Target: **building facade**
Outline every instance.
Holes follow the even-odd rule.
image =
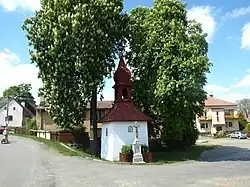
[[[17,101],[13,99],[8,101],[6,100],[4,100],[0,101],[0,126],[4,126],[8,125],[10,127],[21,127],[25,124],[24,123],[25,118],[31,118],[35,116],[35,115],[31,110],[27,108],[25,103],[20,103]],[[7,117],[8,114],[8,119]]]
[[[203,115],[201,116],[197,116],[196,121],[197,128],[200,133],[214,134],[219,131],[230,132],[239,130],[238,116],[237,109],[237,105],[233,103],[215,98],[211,95],[210,95],[205,102],[204,111]]]
[[[127,145],[131,145],[135,139],[136,133],[135,127],[138,128],[138,137],[141,144],[148,146],[148,129],[147,122],[151,120],[150,118],[143,113],[137,109],[133,102],[132,95],[132,91],[131,72],[127,67],[122,56],[121,55],[119,64],[114,76],[115,85],[113,86],[115,98],[114,103],[111,109],[103,116],[101,120],[102,124],[101,139],[101,158],[111,161],[118,161],[120,160],[119,156],[121,152],[122,146]]]
[[[60,129],[60,127],[55,123],[46,110],[45,108],[46,107],[40,106],[37,107],[36,116],[36,122],[38,129],[49,130],[53,130]],[[112,107],[113,101],[98,101],[97,104],[97,120],[99,121]],[[90,127],[91,129],[90,122],[90,106],[88,103],[87,107],[85,119],[83,123],[86,132],[90,132]],[[100,123],[97,124],[98,132],[98,137],[102,136],[101,135],[101,132],[102,124]]]

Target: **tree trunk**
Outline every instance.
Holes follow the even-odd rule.
[[[91,116],[91,121],[93,129],[93,138],[94,148],[94,152],[95,156],[99,157],[99,149],[97,133],[97,91],[96,89],[92,91],[91,106],[90,114]]]

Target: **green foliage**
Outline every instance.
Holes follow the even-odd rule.
[[[245,129],[246,125],[247,125],[247,121],[243,113],[239,113],[238,118],[239,116],[238,120],[239,124],[239,129],[241,130]]]
[[[124,154],[132,153],[132,145],[123,145],[121,149],[121,153]]]
[[[245,131],[248,132],[250,132],[250,123],[247,123],[246,128],[245,126]]]
[[[164,141],[170,149],[189,147],[194,144],[198,136],[198,132],[195,126],[195,120],[196,114],[201,114],[203,110],[203,103],[206,98],[206,93],[203,88],[206,83],[206,75],[209,71],[210,63],[207,55],[208,49],[208,45],[205,39],[207,35],[203,33],[201,25],[193,21],[188,21],[184,4],[176,0],[156,0],[152,8],[139,7],[131,11],[129,26],[129,37],[130,51],[126,54],[129,64],[133,69],[133,78],[134,84],[133,95],[136,103],[139,108],[143,109],[146,114],[155,119],[154,127],[163,127],[162,137]]]
[[[104,88],[104,81],[105,77],[110,76],[111,72],[115,66],[115,55],[121,45],[123,39],[122,35],[124,26],[128,17],[122,13],[123,5],[123,0],[93,0],[89,1],[61,0],[45,0],[41,2],[43,8],[32,17],[24,21],[23,29],[27,31],[27,37],[29,41],[30,49],[31,61],[37,65],[39,69],[39,75],[43,82],[43,93],[46,103],[48,103],[50,115],[57,124],[66,129],[70,129],[76,126],[81,125],[85,117],[86,105],[92,97],[91,92],[97,89],[99,93]]]
[[[32,88],[31,84],[19,84],[21,85],[14,86],[10,86],[8,89],[4,90],[3,94],[3,98],[11,97],[15,97],[19,102],[28,102],[35,103],[34,98],[31,93],[32,92],[30,92]]]
[[[25,124],[26,130],[36,130],[37,129],[36,120],[35,118],[26,118],[25,120]]]
[[[226,136],[226,132],[225,132],[221,130],[222,131],[216,132],[216,138],[221,138]]]
[[[141,145],[141,151],[142,153],[149,152],[149,147],[146,145]]]

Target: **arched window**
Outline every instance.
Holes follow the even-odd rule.
[[[128,99],[128,92],[126,88],[122,89],[122,99]]]
[[[133,132],[133,127],[131,126],[128,127],[128,132]]]

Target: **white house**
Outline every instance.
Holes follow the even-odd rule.
[[[25,106],[25,103],[20,103],[17,101],[13,99],[9,101],[9,105],[7,100],[4,100],[0,101],[0,126],[6,126],[7,114],[7,110],[8,112],[8,126],[11,127],[22,127],[23,125],[23,121],[25,117],[34,117],[35,115],[32,111]],[[7,109],[8,106],[8,111]]]
[[[148,145],[148,131],[147,122],[151,119],[143,113],[137,110],[132,100],[132,93],[131,72],[126,66],[122,57],[121,58],[118,67],[114,75],[115,84],[113,88],[115,89],[115,100],[114,104],[110,110],[104,116],[101,121],[102,123],[101,146],[101,158],[111,161],[119,161],[119,156],[121,149],[123,145],[132,145],[135,138],[136,132],[134,125],[138,126],[140,144]]]
[[[239,130],[239,126],[237,109],[237,105],[233,103],[219,99],[213,97],[213,95],[209,95],[205,101],[204,106],[204,114],[201,116],[197,116],[196,121],[197,128],[201,134],[202,133],[214,134],[217,132],[223,130],[221,131],[228,132],[237,131]]]

